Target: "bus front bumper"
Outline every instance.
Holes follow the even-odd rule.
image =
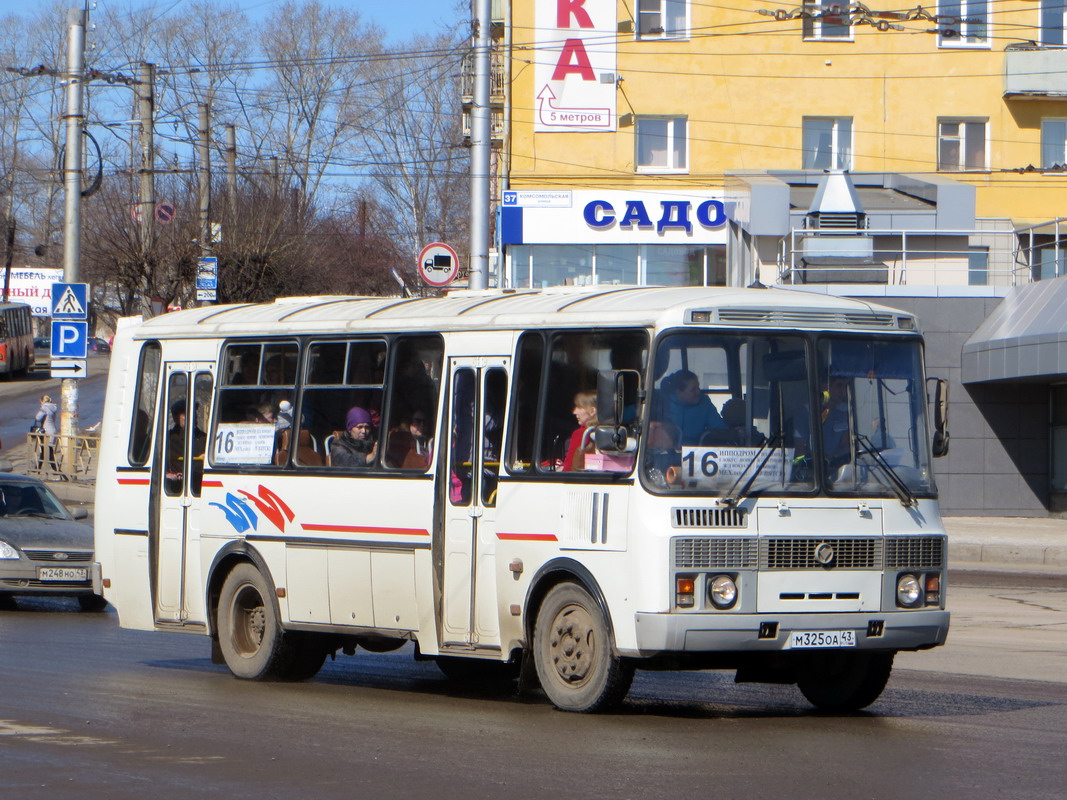
[[[821,633],[851,631],[852,647],[868,650],[920,650],[943,644],[947,637],[950,614],[944,610],[917,610],[879,613],[750,614],[738,615],[691,613],[636,613],[636,629],[639,654],[645,656],[660,653],[683,652],[687,653],[739,651],[766,652],[790,649],[794,646],[792,633]]]

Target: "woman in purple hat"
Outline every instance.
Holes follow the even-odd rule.
[[[346,430],[340,435],[334,437],[330,447],[330,464],[335,467],[365,468],[374,462],[377,452],[377,444],[371,414],[361,407],[352,407],[346,414]]]

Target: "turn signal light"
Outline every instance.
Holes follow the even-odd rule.
[[[926,576],[925,583],[925,600],[926,604],[935,604],[939,603],[940,597],[940,574],[931,574]]]
[[[695,582],[693,578],[678,577],[676,580],[676,605],[679,607],[693,607],[695,604]]]

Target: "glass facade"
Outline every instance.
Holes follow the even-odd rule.
[[[541,288],[560,285],[598,285],[627,284],[681,286],[726,285],[726,245],[578,245],[531,245],[513,246],[508,249],[510,269],[507,285],[517,288]]]

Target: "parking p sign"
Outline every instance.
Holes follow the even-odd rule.
[[[60,320],[52,322],[51,347],[51,356],[53,360],[62,359],[85,359],[87,355],[88,321],[66,321]]]

